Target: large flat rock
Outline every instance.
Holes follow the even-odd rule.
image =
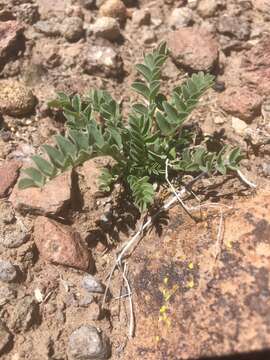
[[[270,260],[270,191],[237,202],[232,210],[224,213],[225,229],[222,243],[216,239],[219,226],[219,212],[200,223],[195,223],[177,208],[171,209],[169,225],[164,227],[162,235],[158,236],[154,231],[141,243],[133,256],[134,264],[132,271],[134,275],[132,283],[136,313],[136,336],[134,341],[129,342],[126,354],[132,359],[162,360],[197,359],[202,357],[226,355],[261,350],[270,348],[270,293],[269,282]]]

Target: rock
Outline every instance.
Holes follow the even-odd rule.
[[[90,159],[83,163],[81,170],[82,170],[82,174],[86,183],[87,188],[90,189],[90,190],[93,195],[99,192],[99,178],[102,172],[102,168],[104,165],[103,163],[99,163],[98,164],[97,159]],[[109,158],[108,161],[109,163]]]
[[[133,24],[134,24],[138,27],[145,25],[149,25],[151,20],[151,14],[149,10],[150,9],[137,9],[139,10],[135,10],[132,15],[132,20]]]
[[[268,20],[270,17],[270,4],[268,0],[252,0],[252,2],[254,9],[259,10]]]
[[[143,33],[142,40],[143,44],[147,45],[154,44],[152,43],[156,42],[157,38],[155,32],[151,29],[146,29]]]
[[[95,23],[90,27],[90,29],[97,37],[101,37],[112,41],[119,39],[119,38],[121,34],[119,25],[116,19],[109,17],[102,17],[97,19]]]
[[[210,33],[202,29],[192,28],[183,28],[169,34],[168,41],[168,46],[171,51],[171,55],[174,61],[180,66],[191,69],[195,71],[210,71],[218,61],[218,44],[217,42]]]
[[[16,18],[21,22],[32,25],[32,24],[36,23],[39,19],[40,15],[38,10],[38,6],[35,4],[28,3],[24,3],[16,7],[15,8]]]
[[[15,290],[8,286],[10,285],[1,285],[0,288],[0,307],[4,307],[3,306],[16,298],[16,290]],[[1,339],[1,335],[0,337]],[[1,349],[1,345],[0,347]]]
[[[11,21],[0,22],[0,35],[1,33],[0,40],[0,69],[5,65],[11,56],[14,57],[18,51],[20,47],[20,45],[24,42],[22,38],[22,35],[24,28],[19,22],[11,20]]]
[[[0,244],[6,248],[11,249],[17,248],[19,247],[27,241],[30,237],[30,232],[24,225],[22,221],[18,222],[14,222],[10,224],[1,224],[0,222]]]
[[[7,134],[8,136],[9,132],[5,132],[3,131],[2,135],[3,137],[0,137],[0,157],[3,159],[5,159],[10,151],[10,144],[7,144],[5,140],[3,138]]]
[[[44,68],[51,69],[56,67],[60,65],[61,63],[61,57],[59,53],[59,47],[55,44],[54,40],[52,40],[47,38],[43,38],[38,40],[32,50],[32,64],[33,68],[36,67],[37,73],[38,71],[37,77],[39,77],[39,73],[43,71]],[[29,78],[28,82],[31,83],[33,82],[33,77],[35,77],[35,73],[32,77],[31,71],[29,75],[30,79]],[[35,78],[34,80],[34,84],[36,82]]]
[[[80,300],[79,305],[81,307],[88,307],[92,302],[93,304],[94,299],[94,296],[93,295],[88,293],[89,294],[87,294]],[[0,299],[0,303],[1,305],[1,301]],[[1,287],[0,290],[1,292]]]
[[[97,8],[99,8],[108,0],[95,0],[95,3],[97,4],[95,4]]]
[[[198,6],[197,5],[197,10],[199,14],[202,18],[206,18],[214,16],[216,12],[218,7],[218,3],[217,0],[200,0]]]
[[[6,282],[7,283],[12,282],[16,279],[17,275],[17,271],[15,267],[10,261],[0,260],[0,281]]]
[[[65,39],[69,41],[70,42],[75,42],[82,38],[84,34],[83,25],[83,20],[79,17],[74,16],[70,17],[66,17],[63,22],[61,26],[61,32]]]
[[[214,257],[218,250],[215,246],[216,234],[211,231],[216,228],[216,222],[211,224],[207,221],[208,229],[203,229],[206,224],[194,224],[178,209],[172,209],[169,215],[170,219],[160,238],[154,233],[145,240],[144,247],[136,250],[136,259],[130,269],[133,275],[132,289],[134,305],[139,310],[136,314],[136,337],[127,344],[126,353],[129,359],[151,360],[158,359],[224,359],[232,357],[241,358],[242,354],[263,352],[270,347],[270,335],[266,333],[262,336],[262,328],[269,326],[269,311],[270,231],[270,214],[269,210],[270,190],[268,185],[256,195],[229,202],[232,212],[226,213],[225,228],[222,246],[218,248],[219,260]],[[145,258],[146,253],[154,253],[155,257]],[[166,294],[170,294],[170,300],[166,303]],[[252,180],[251,173],[248,177]],[[142,348],[148,350],[142,352]],[[243,355],[244,359],[249,358]]]
[[[34,324],[38,322],[39,318],[39,311],[37,302],[30,296],[26,296],[22,299],[18,300],[15,308],[13,308],[12,316],[11,321],[11,329],[16,333],[24,332],[29,330]]]
[[[120,0],[108,0],[100,7],[99,12],[99,16],[112,17],[117,19],[121,22],[125,22],[127,15],[127,11],[126,7],[122,1]]]
[[[14,80],[1,80],[0,85],[0,111],[5,114],[12,116],[23,116],[27,115],[33,111],[35,107],[36,103],[36,99],[31,90],[22,83]]]
[[[10,203],[4,200],[0,200],[0,215],[1,213],[0,221],[0,225],[5,225],[13,223],[15,219],[15,214],[13,209]]]
[[[64,0],[66,1],[60,0],[49,0],[43,1],[45,0],[35,0],[34,2],[38,4],[40,14],[42,19],[49,19],[55,17],[60,17],[63,19],[65,12],[66,8],[75,2],[71,0]]]
[[[94,7],[95,6],[95,2],[97,1],[94,0],[79,0],[79,2],[81,5],[82,6],[87,9],[90,9]]]
[[[0,198],[7,196],[10,190],[16,182],[17,179],[19,175],[19,170],[21,166],[20,162],[10,160],[12,161],[7,161],[1,165],[0,166]]]
[[[262,116],[265,122],[269,124],[270,124],[270,98],[267,98],[263,101],[261,109]]]
[[[71,172],[66,172],[48,182],[42,189],[36,188],[31,188],[23,190],[20,190],[17,185],[14,188],[9,199],[16,210],[22,213],[31,213],[45,215],[54,215],[58,214],[62,212],[66,209],[70,202],[71,198],[71,192],[72,176]]]
[[[61,32],[61,27],[59,19],[54,17],[47,20],[41,20],[34,24],[34,26],[35,30],[48,36],[59,36]]]
[[[264,176],[266,177],[270,177],[270,162],[263,162],[262,165],[262,171]]]
[[[84,71],[85,72],[90,75],[94,75],[99,74],[97,75],[116,77],[121,77],[123,73],[123,63],[121,58],[113,49],[109,47],[99,46],[90,46],[86,48],[82,56],[82,63],[81,65]]]
[[[239,40],[246,40],[248,39],[250,35],[251,29],[250,23],[248,22],[246,18],[244,18],[228,15],[222,15],[219,19],[218,26],[217,28],[219,33],[231,36],[236,38]]]
[[[187,5],[189,8],[194,10],[195,9],[198,7],[199,0],[188,0],[187,3]]]
[[[251,121],[254,117],[260,114],[260,110],[262,102],[262,97],[251,90],[247,87],[229,87],[220,95],[218,100],[220,107],[228,113],[239,118],[247,121]]]
[[[252,47],[252,49],[246,52],[242,59],[240,71],[240,76],[242,81],[246,84],[250,84],[256,89],[258,93],[264,96],[270,96],[270,37],[266,36],[266,37]]]
[[[81,7],[82,6],[75,5],[73,5],[69,7],[66,10],[66,15],[70,17],[78,17],[82,19],[83,21],[84,19],[84,13]]]
[[[223,35],[220,35],[219,38],[220,50],[222,50],[222,52],[228,56],[231,54],[231,51],[239,51],[243,49],[243,45],[245,45],[239,40],[238,39]]]
[[[242,120],[236,117],[232,117],[232,127],[237,134],[243,136],[245,135],[245,130],[247,129],[248,125]]]
[[[71,334],[69,338],[68,349],[68,354],[72,360],[97,360],[108,359],[110,355],[110,350],[109,339],[103,334],[98,332],[98,331],[95,327],[88,325],[83,325],[77,329]]]
[[[44,217],[38,217],[35,222],[34,227],[34,240],[39,251],[41,257],[46,260],[53,263],[64,265],[87,271],[92,260],[90,251],[87,247],[86,243],[82,240],[79,233],[75,231],[70,226],[66,226]]]
[[[189,26],[192,23],[193,19],[193,14],[192,10],[187,7],[182,7],[184,8],[175,8],[172,12],[169,18],[169,24],[170,28],[175,29],[177,29]]]
[[[93,301],[88,306],[87,312],[89,317],[88,318],[89,320],[96,321],[100,319],[101,314],[101,310],[99,304]]]
[[[0,357],[5,352],[11,343],[13,338],[12,334],[10,332],[6,326],[1,320],[0,323]]]
[[[87,291],[91,293],[104,293],[105,288],[103,284],[93,276],[88,274],[89,275],[85,275],[82,280],[82,287]]]

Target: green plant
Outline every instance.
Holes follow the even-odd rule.
[[[41,187],[49,180],[66,170],[81,164],[91,158],[108,155],[114,159],[115,163],[111,168],[105,168],[100,179],[100,186],[103,191],[110,191],[115,182],[120,182],[130,190],[136,204],[143,213],[154,200],[154,183],[164,183],[165,177],[166,161],[169,161],[172,176],[177,173],[216,172],[224,174],[228,171],[235,171],[242,157],[238,148],[230,150],[225,146],[218,153],[208,152],[205,143],[195,146],[193,132],[184,126],[185,121],[196,106],[202,94],[213,85],[214,76],[200,72],[194,74],[183,84],[174,88],[170,99],[161,93],[161,67],[165,62],[168,55],[167,44],[163,43],[150,54],[145,55],[143,63],[135,66],[142,78],[132,84],[132,89],[140,95],[143,101],[137,102],[132,105],[127,122],[123,121],[120,106],[106,91],[94,90],[87,96],[82,98],[78,95],[70,97],[63,93],[58,93],[58,98],[50,103],[50,107],[62,109],[66,120],[66,136],[59,135],[55,136],[56,146],[42,145],[47,158],[37,155],[31,157],[36,166],[23,170],[27,177],[20,180],[19,185],[21,189],[32,187]]]

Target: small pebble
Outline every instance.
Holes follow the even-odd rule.
[[[0,280],[7,283],[11,282],[15,280],[17,276],[17,272],[15,267],[10,261],[0,260]]]
[[[94,293],[103,293],[104,291],[104,285],[92,275],[87,275],[83,277],[82,282],[82,286],[86,291]]]

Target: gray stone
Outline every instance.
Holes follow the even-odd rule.
[[[98,280],[93,276],[88,274],[89,275],[85,275],[82,280],[82,286],[86,291],[94,293],[103,293],[104,291],[104,285]]]
[[[38,9],[38,5],[29,3],[23,3],[15,8],[16,18],[21,22],[23,22],[31,25],[38,21],[40,16],[39,13]]]
[[[0,215],[1,213],[0,221],[0,225],[4,225],[12,223],[15,219],[15,214],[13,209],[10,203],[4,200],[1,200],[0,203]]]
[[[8,303],[12,300],[16,298],[16,290],[12,289],[9,285],[4,285],[0,287],[0,307],[3,306]]]
[[[192,23],[193,19],[193,14],[192,10],[186,7],[182,7],[184,8],[175,8],[172,12],[169,18],[169,25],[172,29],[176,29],[189,26]]]
[[[100,360],[107,359],[110,355],[110,349],[109,340],[105,334],[99,333],[95,327],[88,325],[83,325],[74,331],[69,337],[68,352],[69,355],[72,360]]]
[[[26,228],[22,228],[21,225],[17,224],[6,225],[2,227],[1,225],[0,228],[0,244],[7,248],[17,248],[21,246],[23,244],[29,239],[30,235],[28,231]]]
[[[11,342],[13,338],[12,334],[10,332],[6,326],[1,320],[0,323],[0,354],[1,356]]]
[[[96,22],[90,27],[90,31],[92,31],[97,37],[101,37],[112,41],[117,40],[120,36],[121,33],[120,30],[119,24],[116,19],[109,17],[100,17],[102,18],[98,18]]]
[[[228,15],[224,15],[219,18],[218,27],[218,32],[225,35],[229,35],[230,36],[238,39],[239,40],[246,40],[248,39],[250,35],[251,29],[250,23],[244,18]]]
[[[15,267],[10,261],[0,260],[0,280],[7,283],[11,282],[15,280],[17,276],[17,272]]]
[[[48,36],[59,36],[60,34],[60,23],[58,18],[51,18],[48,20],[41,20],[34,24],[34,28],[39,32],[44,34]]]
[[[114,77],[122,76],[123,72],[123,63],[121,58],[113,49],[109,47],[99,46],[90,46],[85,49],[82,55],[81,65],[85,73],[92,75],[102,75]]]
[[[74,16],[70,17],[65,18],[61,26],[61,32],[65,39],[69,41],[70,42],[75,42],[82,38],[84,34],[83,24],[83,20],[80,17]]]
[[[11,323],[11,327],[13,331],[17,333],[29,330],[34,324],[34,323],[38,321],[38,305],[35,301],[31,296],[25,296],[24,298],[18,301],[16,306],[12,314]]]

